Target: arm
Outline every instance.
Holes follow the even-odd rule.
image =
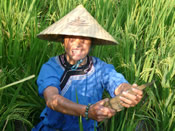
[[[85,117],[85,113],[86,105],[83,105],[75,103],[67,99],[60,95],[58,89],[55,87],[50,86],[46,88],[44,92],[44,98],[46,102],[46,105],[53,110],[55,110],[55,111],[70,115],[81,116]],[[108,99],[104,99],[90,106],[89,112],[88,113],[88,117],[95,120],[99,121],[103,121],[104,119],[109,118],[114,115],[115,115],[115,110],[108,108],[103,106],[104,104]]]
[[[57,88],[55,87],[50,86],[46,88],[44,92],[44,98],[46,102],[46,105],[53,110],[55,110],[55,111],[70,115],[81,116],[79,115],[84,116],[85,109],[86,107],[85,105],[81,105],[73,102],[67,99],[60,95],[59,96],[59,92]]]
[[[135,84],[131,85],[126,83],[122,83],[122,85],[121,83],[117,89],[116,87],[115,93],[114,91],[115,95],[119,95],[117,94],[122,93],[122,96],[120,97],[121,103],[121,105],[127,108],[136,106],[141,100],[143,96],[143,91],[136,89],[137,85],[138,84]],[[132,91],[136,92],[135,93],[135,95],[131,94],[125,91],[128,90],[130,88],[132,88]]]

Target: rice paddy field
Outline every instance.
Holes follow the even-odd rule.
[[[29,130],[40,121],[39,116],[45,105],[44,100],[38,96],[37,89],[36,80],[41,67],[50,57],[63,53],[64,49],[60,43],[52,42],[41,40],[36,37],[39,32],[58,20],[81,3],[92,15],[120,44],[113,46],[95,46],[90,55],[98,57],[107,62],[114,65],[117,71],[122,73],[130,83],[143,84],[155,80],[154,86],[149,87],[144,90],[144,98],[136,107],[123,110],[110,119],[100,123],[104,131],[175,131],[175,44],[175,0],[42,0],[0,0],[0,130],[5,131],[18,131]],[[110,97],[105,91],[104,97]]]

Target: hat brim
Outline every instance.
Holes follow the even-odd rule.
[[[60,35],[56,34],[40,34],[36,36],[40,39],[56,42],[60,42],[63,43],[64,41],[64,37],[67,36],[78,36],[76,35],[69,35],[67,34],[63,35],[65,34]],[[96,37],[82,36],[81,34],[81,37],[87,37],[92,39],[92,43],[95,45],[115,45],[119,43],[117,42],[111,41],[102,39],[94,38]]]

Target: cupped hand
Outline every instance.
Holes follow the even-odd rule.
[[[121,96],[120,97],[122,107],[123,106],[127,108],[136,106],[141,100],[143,96],[143,91],[135,88],[139,85],[135,84],[134,84],[130,87],[133,88],[131,90],[135,93],[132,94],[126,91],[123,91]]]
[[[95,120],[99,122],[104,120],[105,119],[110,118],[115,115],[116,111],[110,108],[106,107],[104,107],[105,102],[109,101],[109,99],[107,98],[105,99],[104,99],[90,106],[90,108],[88,113],[88,117]]]

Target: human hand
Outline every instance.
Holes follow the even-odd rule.
[[[115,115],[116,111],[113,109],[106,107],[104,107],[104,103],[110,100],[107,98],[105,99],[104,99],[90,106],[88,114],[88,117],[95,120],[99,122],[102,121],[107,118],[110,118]]]
[[[135,93],[132,93],[132,94],[128,92],[125,90],[123,91],[121,96],[120,97],[121,103],[120,104],[125,107],[127,108],[132,107],[133,107],[138,104],[141,100],[143,96],[143,91],[135,88],[139,85],[135,84],[132,84],[134,85],[130,86],[131,90]],[[129,87],[129,84],[128,85]]]

